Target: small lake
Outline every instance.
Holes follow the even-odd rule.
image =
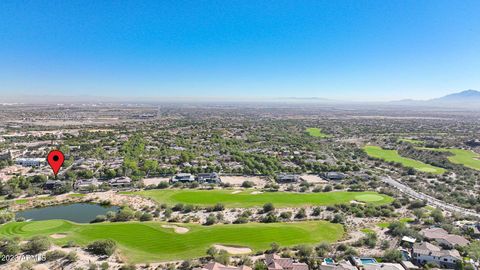
[[[24,211],[20,211],[16,213],[16,217],[22,217],[28,220],[33,220],[37,221],[42,220],[61,219],[68,220],[73,222],[82,223],[88,223],[94,220],[97,215],[105,215],[109,211],[117,212],[120,208],[116,206],[102,206],[98,204],[86,203],[74,203],[76,204],[61,205],[30,209]]]

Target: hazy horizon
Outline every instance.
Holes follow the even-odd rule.
[[[230,103],[240,102],[245,103],[308,103],[333,104],[393,104],[404,101],[425,102],[433,100],[440,97],[434,97],[430,99],[425,99],[387,100],[383,101],[373,100],[337,99],[332,99],[320,97],[282,97],[248,96],[239,96],[235,97],[229,96],[106,96],[84,95],[14,95],[10,96],[4,96],[0,97],[0,103],[36,103],[40,104],[44,103],[48,104],[55,103],[130,103],[160,103],[164,102],[179,103],[183,102],[190,103],[200,102],[203,103],[207,102]],[[460,92],[458,92],[448,94],[455,94]]]

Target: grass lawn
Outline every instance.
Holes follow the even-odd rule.
[[[282,246],[293,246],[299,244],[317,244],[323,241],[334,242],[342,238],[344,231],[342,225],[321,221],[286,223],[273,223],[267,224],[255,223],[232,225],[221,224],[210,226],[206,226],[191,224],[178,224],[178,226],[188,227],[190,231],[184,234],[176,234],[173,229],[161,228],[164,223],[154,222],[101,223],[95,224],[77,224],[62,220],[49,220],[47,221],[21,222],[11,222],[0,227],[0,235],[11,236],[18,236],[26,238],[36,235],[50,235],[56,233],[65,233],[67,237],[59,239],[51,239],[58,244],[64,244],[71,240],[81,245],[85,245],[97,239],[112,239],[118,243],[121,253],[131,262],[148,262],[191,259],[206,255],[206,250],[214,244],[249,247],[254,251],[264,250],[270,248],[270,243],[275,242]]]
[[[448,152],[454,154],[450,156],[449,155],[448,160],[451,162],[455,164],[459,164],[472,169],[476,170],[480,170],[480,154],[476,153],[472,151],[468,150],[453,148],[432,148],[422,147],[418,149],[420,149],[433,151],[444,152]]]
[[[407,158],[400,156],[396,150],[385,150],[378,146],[373,146],[369,145],[364,147],[364,151],[371,157],[384,160],[388,162],[393,162],[402,164],[405,167],[412,168],[422,172],[430,173],[435,174],[442,174],[447,171],[442,168],[430,165],[413,159]]]
[[[384,229],[388,228],[390,224],[389,222],[380,222],[382,223],[378,223],[377,226]]]
[[[331,137],[330,135],[323,133],[322,133],[321,129],[317,128],[307,128],[306,131],[310,136],[321,138],[326,138]]]
[[[415,221],[415,220],[414,218],[406,217],[404,218],[400,218],[400,219],[399,221],[403,223],[410,223]]]
[[[405,218],[400,218],[399,221],[403,223],[410,223],[416,221],[414,220],[416,219],[407,217]],[[379,222],[381,223],[377,223],[377,226],[384,229],[389,227],[390,223],[391,222]]]
[[[73,194],[68,194],[68,197],[76,198],[77,197],[85,197],[86,195],[87,194],[75,193],[71,193]]]
[[[361,229],[360,231],[366,234],[375,234],[375,231],[371,229],[367,228],[363,228],[365,229]]]
[[[321,193],[305,193],[283,192],[266,192],[258,194],[252,194],[253,190],[245,190],[235,194],[233,190],[194,190],[172,189],[166,189],[162,190],[149,190],[134,192],[125,192],[122,194],[131,194],[143,196],[150,198],[160,203],[165,203],[171,205],[179,203],[206,206],[210,206],[220,202],[229,208],[240,207],[240,208],[255,207],[260,207],[267,203],[273,203],[275,207],[297,207],[317,205],[330,205],[344,203],[348,203],[353,200],[375,204],[387,204],[392,202],[394,198],[375,192],[348,192],[344,191]]]
[[[26,204],[28,201],[28,199],[17,199],[13,201],[17,204],[21,204],[19,205],[23,204]]]

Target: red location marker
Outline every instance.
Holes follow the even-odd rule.
[[[57,150],[53,150],[48,154],[47,159],[48,163],[52,169],[54,173],[54,174],[56,177],[60,169],[64,162],[64,155],[61,151]]]

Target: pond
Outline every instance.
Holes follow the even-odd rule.
[[[82,223],[88,223],[94,220],[97,215],[105,215],[109,211],[117,212],[120,208],[116,206],[102,206],[98,204],[86,203],[77,203],[73,204],[61,205],[30,209],[22,211],[16,212],[16,218],[21,217],[27,220],[35,220],[37,221],[42,220],[61,219],[68,220],[73,222]]]

